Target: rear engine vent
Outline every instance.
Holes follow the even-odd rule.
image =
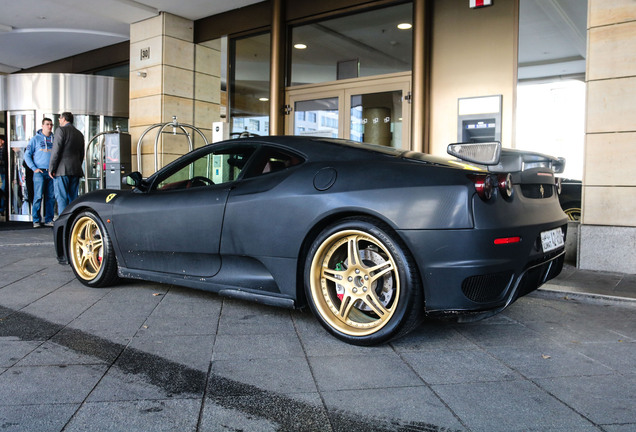
[[[495,301],[501,298],[509,284],[512,277],[512,272],[502,272],[483,275],[478,275],[467,278],[462,282],[462,291],[466,297],[475,302],[484,303]]]
[[[553,196],[555,186],[552,184],[521,184],[521,190],[524,197],[537,199],[548,198]]]

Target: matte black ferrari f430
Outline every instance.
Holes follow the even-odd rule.
[[[449,153],[461,160],[333,139],[290,137],[256,137],[227,141],[196,149],[145,179],[137,172],[126,177],[133,190],[100,190],[82,196],[66,208],[55,224],[54,235],[58,260],[69,263],[78,279],[90,288],[114,284],[119,278],[142,279],[212,291],[222,295],[292,308],[308,306],[326,329],[340,339],[353,344],[370,345],[384,342],[409,332],[426,315],[455,315],[468,320],[492,315],[560,273],[563,262],[567,219],[558,202],[554,173],[561,171],[564,161],[539,154],[502,150],[499,143],[449,145]]]

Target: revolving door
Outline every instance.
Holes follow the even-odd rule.
[[[111,131],[116,129],[122,132],[128,131],[128,80],[103,76],[71,74],[17,74],[0,76],[0,112],[6,112],[7,155],[5,161],[7,173],[6,182],[8,221],[32,221],[32,207],[33,197],[32,172],[24,163],[24,155],[29,142],[38,132],[45,117],[53,121],[53,135],[59,127],[59,113],[66,111],[72,112],[74,116],[74,126],[85,136],[85,146],[87,140],[103,131]],[[96,178],[104,173],[103,167],[85,163],[83,168],[86,178]],[[99,181],[89,185],[84,177],[80,186],[80,193],[98,188]],[[88,152],[103,154],[103,149],[98,146],[84,149]]]

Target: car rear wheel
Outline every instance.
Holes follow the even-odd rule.
[[[572,207],[573,208],[568,208],[564,210],[570,221],[579,221],[580,219],[581,213],[581,209]]]
[[[91,287],[102,287],[110,285],[117,281],[117,264],[110,238],[100,218],[92,212],[88,211],[80,214],[74,221],[71,228],[69,240],[69,246],[70,264],[77,278],[84,284]]]
[[[348,218],[326,228],[314,241],[308,253],[305,265],[305,290],[310,308],[325,328],[341,340],[358,345],[372,345],[382,343],[406,333],[419,323],[423,307],[423,295],[416,268],[406,248],[389,227],[370,218]]]

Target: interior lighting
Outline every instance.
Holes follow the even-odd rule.
[[[302,43],[298,43],[294,45],[294,48],[301,50],[308,48],[306,47],[308,46]]]
[[[397,25],[397,28],[401,30],[407,30],[412,28],[412,24],[408,23],[401,23]]]
[[[261,97],[257,100],[264,102],[270,101],[269,100],[269,98],[265,97]]]

